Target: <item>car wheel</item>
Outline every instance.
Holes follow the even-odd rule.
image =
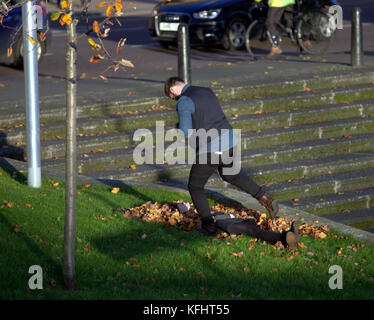
[[[245,19],[238,17],[236,17],[229,21],[225,30],[224,37],[223,35],[222,42],[223,48],[226,50],[239,50],[243,48],[245,44],[245,36],[248,25],[248,23]]]
[[[19,37],[17,41],[13,55],[14,55],[13,62],[11,63],[14,67],[22,69],[23,67],[23,54],[24,50],[23,45],[23,37]],[[37,58],[38,64],[40,61],[43,53],[46,52],[45,43],[40,40],[40,37],[38,33],[37,46]]]

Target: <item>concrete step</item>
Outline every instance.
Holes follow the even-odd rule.
[[[359,222],[368,221],[374,220],[374,208],[367,208],[367,209],[348,211],[344,213],[340,213],[334,214],[329,215],[329,219],[333,220],[333,221],[345,224],[350,224]]]
[[[333,96],[332,101],[346,101],[335,105],[326,105],[323,93],[298,93],[291,95],[259,99],[248,99],[240,101],[233,101],[227,104],[223,103],[223,109],[227,116],[231,119],[233,126],[248,128],[248,130],[255,130],[309,123],[315,121],[340,119],[374,114],[374,93],[371,85],[345,88],[326,93]],[[155,126],[155,121],[162,119],[167,124],[174,124],[178,120],[174,107],[160,106],[155,105],[150,107],[138,106],[138,110],[123,110],[110,114],[103,112],[106,108],[97,107],[101,113],[96,115],[92,112],[84,114],[78,112],[77,131],[81,134],[97,134],[101,132],[107,132]],[[58,137],[64,138],[66,130],[65,120],[49,123],[41,123],[40,135],[42,140],[52,140]],[[24,143],[26,139],[26,130],[24,124],[2,129],[4,135],[0,138],[5,139],[8,144]],[[352,102],[347,105],[345,94],[347,92],[354,93],[357,98],[364,98],[369,99]],[[270,100],[272,104],[265,104],[264,100]],[[368,93],[370,96],[361,96],[360,93]],[[311,101],[312,97],[318,97],[317,101]],[[4,120],[11,115],[4,115]],[[344,95],[339,97],[339,91]],[[269,112],[277,112],[270,114],[265,114]],[[132,105],[132,109],[137,108]],[[314,105],[318,107],[310,107]]]
[[[327,99],[331,102],[340,94],[356,93],[357,94],[361,91],[368,91],[373,80],[373,73],[369,70],[365,75],[364,72],[353,77],[348,74],[335,76],[319,76],[315,78],[269,83],[270,82],[255,85],[251,84],[246,84],[243,86],[233,87],[229,89],[213,88],[222,102],[225,109],[225,101],[230,101],[230,103],[226,104],[229,109],[232,105],[231,100],[247,100],[242,103],[252,106],[259,106],[278,102],[283,99],[292,100],[294,104],[299,99],[309,99],[317,98],[321,95],[322,102]],[[160,105],[170,106],[175,105],[164,97],[155,95],[143,98],[126,97],[122,93],[116,94],[111,92],[110,100],[106,101],[102,98],[98,98],[93,94],[86,96],[79,96],[78,101],[77,114],[78,118],[97,117],[105,116],[119,112],[129,112],[149,110],[154,105]],[[63,121],[66,117],[65,96],[57,96],[55,97],[47,97],[39,101],[40,123],[47,122]],[[0,102],[0,128],[3,129],[8,126],[12,126],[25,124],[25,111],[24,100],[14,101],[11,110],[8,102]],[[307,87],[315,92],[304,91]],[[267,96],[262,98],[251,98],[258,96]]]
[[[258,131],[260,123],[264,129],[295,124],[307,123],[312,121],[331,120],[341,118],[374,114],[373,101],[359,101],[347,106],[347,102],[334,106],[324,105],[305,112],[304,107],[312,108],[310,106],[325,104],[328,99],[332,104],[347,100],[346,94],[354,94],[357,99],[363,98],[373,100],[372,84],[368,85],[362,85],[352,88],[341,88],[333,91],[323,90],[319,92],[305,92],[258,99],[249,99],[234,101],[222,105],[224,111],[229,118],[233,119],[233,125],[238,122],[238,127],[248,127]],[[162,119],[169,124],[173,124],[178,120],[174,107],[166,106],[133,105],[124,107],[117,103],[117,113],[107,113],[114,110],[106,106],[87,106],[84,112],[77,108],[78,114],[77,131],[82,134],[90,134],[154,126],[156,120]],[[56,136],[64,138],[66,133],[64,117],[58,117],[59,112],[55,112],[48,123],[41,123],[40,135],[42,140],[53,140]],[[7,127],[2,129],[8,144],[26,142],[26,131],[24,123],[12,127],[8,120]],[[14,111],[5,115],[1,119],[11,119],[14,115]],[[244,117],[240,119],[234,119],[241,115],[247,115],[252,113],[258,116]],[[273,115],[260,115],[263,113],[280,111],[280,114]],[[24,110],[22,110],[23,123],[25,122]],[[99,112],[95,113],[96,108]]]
[[[283,163],[291,163],[295,161],[316,160],[320,158],[342,155],[349,153],[368,152],[370,153],[374,151],[374,134],[360,134],[348,139],[344,138],[314,140],[285,146],[278,146],[248,150],[242,151],[242,167],[248,167],[253,168],[268,165]],[[126,159],[123,154],[109,153],[90,154],[84,159],[78,160],[84,174],[91,175],[100,178],[107,178],[119,180],[132,180],[141,179],[141,181],[156,181],[160,176],[172,178],[187,176],[190,168],[190,164],[168,165],[139,165],[136,170],[127,169],[132,163],[132,153],[129,149],[126,153],[128,158]],[[88,164],[90,156],[92,163],[96,163],[96,170],[92,171]],[[112,167],[107,163],[110,161],[116,161],[116,167]],[[53,166],[53,161],[46,161],[45,165]]]
[[[374,168],[374,152],[369,152],[365,153],[360,153],[344,154],[317,159],[296,161],[253,167],[247,167],[248,162],[242,163],[243,170],[249,175],[253,177],[258,184],[267,186],[273,184],[287,181],[290,182],[297,182],[301,179],[305,179],[334,174],[359,170],[363,170],[366,168]],[[211,177],[208,185],[213,185],[222,183],[221,179],[216,175]]]
[[[341,193],[342,194],[327,194],[322,196],[318,196],[300,199],[298,202],[290,201],[281,202],[287,205],[292,206],[307,212],[321,216],[327,216],[331,214],[344,213],[359,210],[369,209],[374,207],[374,188],[368,188],[359,190]]]
[[[152,106],[159,106],[161,99],[158,97],[153,97],[142,99],[131,98],[127,99],[115,100],[108,102],[101,102],[93,101],[88,98],[84,100],[78,98],[80,102],[77,107],[77,118],[82,119],[90,117],[98,117],[107,116],[119,112],[138,113],[152,110]],[[47,97],[45,101],[40,101],[39,105],[40,121],[42,123],[57,122],[66,120],[66,104],[65,97],[56,98],[51,100]],[[0,106],[0,128],[5,128],[9,126],[15,126],[25,124],[25,107],[23,101],[17,104],[17,102],[10,111],[8,106]],[[164,104],[167,102],[163,100]],[[103,99],[97,99],[101,101]]]
[[[349,136],[357,134],[374,132],[374,116],[369,116],[363,115],[359,117],[312,123],[300,125],[285,126],[280,128],[275,128],[254,132],[247,132],[257,128],[268,127],[272,125],[277,126],[282,125],[277,119],[276,115],[272,118],[269,116],[264,117],[248,116],[230,121],[234,128],[242,129],[242,148],[247,149],[305,141],[313,139],[334,138],[345,135]],[[115,132],[93,133],[86,133],[98,129],[95,125],[97,120],[83,120],[78,125],[78,132],[82,131],[81,127],[84,127],[86,137],[82,132],[77,138],[77,143],[78,153],[88,153],[96,149],[101,149],[108,151],[114,149],[135,147],[133,139],[135,130],[134,127],[141,123],[134,124],[138,121],[138,116],[135,115],[126,120],[122,116],[118,118],[104,119],[100,128],[110,130],[110,126],[117,125],[120,127]],[[59,140],[55,139],[41,142],[41,155],[42,159],[51,159],[55,157],[62,157],[65,153],[65,142],[62,136],[56,135]],[[57,131],[66,129],[57,123],[45,126],[44,132],[51,136],[57,133],[64,134]],[[142,124],[151,123],[155,126],[155,121],[160,118],[147,117]],[[121,125],[117,121],[129,121],[128,130],[121,130]],[[6,133],[3,133],[0,143],[9,143]],[[283,118],[284,122],[293,117],[292,114]],[[152,132],[155,140],[155,127],[148,129]],[[167,125],[164,129],[166,132],[174,126]],[[25,143],[15,142],[21,148],[25,146]],[[19,135],[13,134],[13,140],[20,139]],[[253,128],[249,124],[253,123]],[[265,119],[269,119],[268,123]]]
[[[308,108],[327,104],[350,103],[357,100],[369,100],[374,98],[373,85],[371,84],[366,84],[348,88],[336,88],[307,92],[302,91],[284,95],[280,95],[260,98],[232,100],[228,102],[222,101],[221,104],[224,110],[229,110],[234,114],[242,114],[278,112]],[[228,112],[227,116],[231,116]]]
[[[358,117],[373,116],[374,114],[374,99],[367,100],[360,100],[349,103],[329,104],[320,105],[313,107],[309,106],[304,108],[296,109],[283,110],[279,108],[278,110],[270,113],[251,114],[249,115],[245,114],[241,115],[233,112],[235,109],[230,110],[232,111],[231,117],[228,113],[227,115],[234,126],[247,131],[251,130],[255,131],[281,127],[314,123],[321,123],[326,121],[339,120]]]
[[[372,90],[372,84],[353,88],[337,89],[333,92],[297,93],[289,95],[259,99],[245,99],[222,104],[223,109],[227,116],[239,124],[248,121],[248,127],[255,131],[260,128],[257,124],[262,124],[264,129],[295,124],[307,123],[313,121],[341,119],[350,117],[374,114],[373,106],[374,94]],[[155,119],[162,119],[167,123],[171,124],[177,122],[177,117],[174,107],[160,106],[141,106],[131,106],[130,111],[127,107],[113,113],[102,112],[108,108],[94,107],[87,107],[91,112],[78,112],[77,128],[79,133],[88,134],[120,130],[154,126]],[[65,137],[65,122],[62,117],[59,121],[51,118],[49,123],[41,123],[41,130],[40,135],[42,140],[53,140],[56,136]],[[26,132],[24,124],[13,127],[8,125],[8,129],[3,127],[2,132],[6,135],[8,144],[13,144],[26,141]],[[348,107],[346,93],[354,94],[355,99],[367,99],[351,103]],[[330,103],[345,102],[334,106],[326,105],[327,99]],[[252,116],[239,119],[234,119],[238,116],[252,114]],[[100,114],[95,114],[91,109],[98,108]],[[280,112],[273,117],[267,112]],[[3,119],[12,116],[7,114]],[[321,106],[316,108],[310,108],[313,106]],[[307,112],[304,108],[311,109]],[[264,119],[264,123],[258,122]]]
[[[167,124],[175,124],[177,120],[177,115],[175,111],[153,111],[134,114],[115,114],[100,118],[89,118],[79,119],[77,122],[77,135],[79,136],[83,135],[90,136],[101,135],[113,132],[132,130],[139,128],[143,128],[154,127],[156,121],[161,119]],[[47,141],[59,139],[65,139],[66,135],[66,123],[61,121],[41,125],[40,134],[41,141]],[[26,129],[23,127],[20,127],[7,130],[2,130],[4,140],[9,144],[14,144],[26,141]]]
[[[359,117],[358,118],[354,118],[321,122],[301,125],[287,126],[282,128],[278,128],[263,130],[260,134],[256,133],[245,135],[249,137],[244,142],[244,149],[248,149],[255,148],[278,145],[282,145],[305,141],[340,137],[345,136],[349,137],[351,135],[374,132],[374,117],[365,118]]]
[[[335,194],[367,188],[374,186],[374,168],[366,168],[363,170],[357,170],[349,172],[345,172],[334,174],[330,174],[312,178],[298,180],[290,182],[284,182],[272,185],[267,188],[270,194],[281,201],[285,201],[293,199],[300,199],[305,197],[318,196],[325,194]]]
[[[264,190],[280,201],[294,200],[294,204],[301,199],[306,197],[321,196],[325,194],[341,194],[348,192],[372,187],[374,184],[374,168],[365,168],[365,170],[356,170],[306,179],[299,179],[287,180],[280,183],[275,183],[271,180],[263,185]],[[214,174],[206,185],[209,186],[219,186],[236,189],[236,187],[225,182],[220,178],[218,174]],[[173,183],[178,183],[187,184],[187,177],[179,179],[173,178]],[[258,183],[257,177],[253,169],[251,174],[248,170],[243,170],[248,174]]]

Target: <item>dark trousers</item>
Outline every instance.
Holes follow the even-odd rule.
[[[278,232],[262,230],[256,223],[253,219],[249,219],[241,222],[237,222],[232,224],[228,226],[226,231],[231,234],[242,234],[262,240],[269,242],[269,243],[274,244],[278,241],[284,241],[282,234]]]
[[[277,25],[280,21],[282,17],[283,13],[286,23],[286,27],[291,28],[292,28],[293,22],[293,5],[287,5],[289,6],[281,7],[269,7],[268,9],[267,18],[265,24],[266,29],[271,33],[271,35],[279,37],[279,33],[277,29]]]
[[[222,160],[222,156],[219,156],[219,160],[217,164],[212,163],[212,156],[208,152],[207,159],[207,164],[201,163],[197,160],[192,166],[189,177],[188,188],[194,205],[202,220],[209,219],[211,217],[209,204],[206,196],[204,192],[204,188],[208,180],[213,173],[217,171],[223,180],[233,185],[250,194],[258,200],[265,194],[261,187],[254,182],[250,177],[240,170],[239,174],[231,175],[223,174],[223,168],[227,167],[228,168],[232,167],[232,163],[224,164]],[[233,148],[227,151],[231,157],[233,153]]]

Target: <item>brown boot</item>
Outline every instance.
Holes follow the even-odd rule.
[[[269,195],[265,194],[264,194],[261,199],[258,200],[262,206],[263,205],[265,207],[269,214],[269,218],[271,219],[275,218],[279,210],[278,201],[274,199],[272,199]]]
[[[288,231],[284,231],[281,233],[280,240],[284,247],[293,250],[297,250],[299,240],[299,236],[292,231],[290,230]]]
[[[300,237],[299,232],[299,226],[297,222],[295,221],[293,222],[292,222],[290,230],[286,232],[286,239],[285,237],[286,243],[284,244],[286,244],[288,248],[293,250],[297,250],[297,245],[299,241]]]
[[[293,232],[292,231],[288,231],[286,235],[286,242],[289,249],[293,250],[297,250],[297,246],[299,239],[297,235]]]
[[[299,232],[299,226],[297,222],[295,221],[293,221],[291,225],[290,231],[294,233],[297,241],[298,242],[300,237]]]
[[[282,54],[283,51],[282,50],[279,46],[277,47],[272,47],[271,50],[266,57],[269,58],[270,58],[276,55]]]

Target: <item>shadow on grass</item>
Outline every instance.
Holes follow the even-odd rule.
[[[116,180],[99,179],[100,182],[112,188],[112,187],[116,187],[120,188],[120,193],[130,194],[137,198],[143,202],[154,201],[152,198],[140,192],[133,187],[137,185],[136,184],[126,183],[122,181]],[[112,208],[116,208],[121,207],[121,204],[113,201],[108,200],[108,198],[99,194],[100,193],[94,193],[89,190],[85,190],[87,194],[91,194],[95,196],[95,198],[99,199],[103,202],[105,202],[111,206]]]
[[[21,231],[17,232],[16,235],[20,241],[22,241],[28,250],[37,257],[36,262],[37,260],[39,265],[47,265],[53,268],[58,274],[62,273],[61,265],[54,260],[41,249],[36,242],[29,237]],[[10,234],[14,233],[14,227],[12,223],[5,217],[0,213],[0,222]],[[27,265],[31,265],[30,262],[22,261],[22,264]]]
[[[180,193],[189,198],[190,198],[187,186],[187,182],[182,180],[173,179],[169,171],[165,170],[160,173],[157,181],[160,181],[155,184],[155,188],[157,184],[161,190],[163,186],[170,187],[179,188],[173,192]],[[132,194],[145,202],[150,201],[154,201],[154,199],[147,196],[132,187],[137,186],[144,187],[144,185],[137,183],[125,182],[117,180],[106,180],[102,179],[101,182],[109,186],[114,187],[120,187],[122,192]],[[218,192],[206,189],[205,193],[208,199],[218,202],[226,206],[229,206],[237,208],[247,208],[242,203],[227,197],[223,194]],[[115,202],[110,202],[110,204],[113,208],[117,208],[118,204],[113,203]],[[97,196],[104,201],[108,201],[99,195]],[[165,192],[170,192],[169,190],[165,189]]]
[[[361,291],[351,283],[345,282],[345,290],[331,290],[328,285],[329,277],[327,263],[325,272],[316,272],[311,270],[308,263],[294,263],[287,260],[292,254],[286,251],[272,255],[269,245],[261,244],[257,252],[253,251],[245,251],[243,257],[239,258],[232,255],[238,250],[237,243],[227,246],[227,242],[200,235],[196,232],[185,232],[173,227],[166,228],[163,224],[143,222],[136,217],[131,231],[93,239],[91,243],[103,255],[124,265],[125,271],[113,281],[113,286],[121,285],[131,288],[131,295],[126,298],[139,299],[288,299],[337,299],[341,297],[348,298],[363,298],[369,287]],[[260,250],[266,251],[265,255],[259,254]],[[252,239],[243,235],[243,239]],[[141,234],[148,234],[142,239]],[[216,251],[211,251],[214,246]],[[280,266],[284,262],[284,267]],[[206,254],[210,252],[211,256]]]
[[[291,259],[293,254],[287,250],[280,252],[268,244],[256,244],[256,250],[247,250],[247,241],[250,237],[240,236],[244,241],[229,243],[201,235],[196,231],[186,232],[174,227],[168,227],[160,223],[151,223],[138,218],[128,219],[122,232],[108,233],[103,237],[95,237],[90,241],[93,247],[109,261],[113,261],[123,267],[120,275],[110,276],[114,287],[127,289],[121,298],[130,299],[268,299],[368,299],[371,284],[365,283],[361,286],[354,284],[361,282],[360,277],[353,273],[345,274],[344,290],[331,290],[328,284],[331,276],[328,272],[330,266],[329,262],[319,262],[318,266],[311,265],[309,257],[300,252],[298,259]],[[241,208],[242,204],[227,198],[217,192],[206,192],[209,198],[226,205]],[[110,268],[103,266],[102,272],[108,275]],[[232,253],[244,252],[243,257],[239,258]],[[140,194],[144,201],[155,201]],[[120,191],[126,192],[127,188]]]

